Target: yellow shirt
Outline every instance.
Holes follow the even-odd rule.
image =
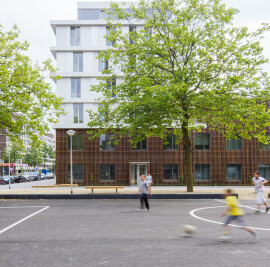
[[[226,198],[227,206],[229,206],[231,208],[228,215],[233,216],[245,215],[244,214],[244,213],[242,209],[238,206],[239,204],[239,203],[236,196],[227,196]]]

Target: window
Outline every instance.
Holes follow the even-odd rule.
[[[172,151],[173,150],[178,150],[178,144],[176,144],[177,136],[171,133],[169,134],[167,134],[167,138],[166,139],[167,143],[165,144],[163,144],[163,149],[166,150]]]
[[[227,145],[227,150],[241,150],[242,146],[242,142],[241,138],[237,139],[233,139],[227,140],[226,147]]]
[[[100,150],[107,151],[114,151],[115,149],[115,143],[114,145],[115,140],[115,136],[112,134],[104,134],[100,136]]]
[[[107,17],[107,12],[106,14],[105,10],[99,10],[99,19],[101,20],[105,20]]]
[[[109,79],[107,82],[107,89],[110,90],[113,98],[116,97],[115,89],[116,85],[116,78],[111,78],[113,79]]]
[[[101,58],[99,58],[99,72],[101,72],[105,70],[108,70],[108,61],[105,61]]]
[[[270,180],[270,165],[268,164],[259,164],[258,167],[258,171],[260,172],[260,176],[268,180]]]
[[[74,111],[74,123],[83,123],[83,104],[75,104],[73,105]]]
[[[73,53],[73,71],[76,72],[83,72],[83,53]]]
[[[83,164],[74,164],[72,165],[73,171],[73,182],[83,182],[84,180],[84,175]],[[70,163],[68,166],[68,170],[69,180],[70,178]]]
[[[83,135],[81,134],[77,134],[79,135],[73,135],[72,138],[72,150],[78,151],[79,150],[83,150],[84,141],[83,140]],[[70,138],[72,137],[68,136],[68,148],[70,151]]]
[[[71,97],[74,98],[80,98],[81,96],[81,79],[79,78],[72,78],[71,81]]]
[[[209,164],[196,164],[195,167],[195,181],[208,181],[210,180],[209,171]]]
[[[71,27],[70,43],[71,46],[80,46],[80,27]]]
[[[208,134],[195,134],[195,149],[198,150],[209,150],[210,146],[210,135]]]
[[[103,180],[110,180],[114,181],[115,179],[115,165],[109,164],[101,164],[100,167],[100,179]]]
[[[110,27],[107,27],[106,30],[106,46],[111,46],[115,44],[116,43],[115,40],[111,41],[113,40],[108,40],[108,36],[109,37],[112,30]]]
[[[99,20],[99,14],[100,10],[98,9],[78,9],[78,19],[81,20]]]
[[[266,144],[259,142],[258,143],[258,149],[261,150],[270,150],[270,144]],[[267,134],[268,137],[270,134],[268,133]]]
[[[147,139],[143,139],[145,140],[142,140],[136,144],[136,147],[132,147],[132,150],[146,150],[147,148]]]
[[[167,180],[178,180],[178,165],[176,164],[164,164],[163,167],[163,178]]]
[[[227,165],[226,176],[226,180],[229,181],[241,181],[241,165],[239,164],[229,164]]]
[[[134,37],[136,33],[136,27],[132,26],[130,26],[129,29],[129,33],[130,39],[129,40],[130,44],[134,44],[135,42],[135,38]]]

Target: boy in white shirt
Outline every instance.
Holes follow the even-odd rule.
[[[268,183],[268,181],[260,176],[260,172],[258,171],[256,171],[252,180],[252,184],[254,184],[257,195],[257,200],[256,198],[258,213],[259,213],[260,208],[261,210],[261,205],[264,204],[266,208],[266,211],[267,213],[270,208],[267,203],[267,201],[264,197],[264,191],[265,189],[264,184]]]
[[[152,177],[150,173],[151,172],[147,172],[146,181],[147,182],[150,189],[150,193],[151,191],[151,186],[153,183]]]

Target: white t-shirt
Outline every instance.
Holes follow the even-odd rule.
[[[152,176],[150,175],[148,176],[146,176],[146,180],[148,184],[151,183],[152,183]]]
[[[265,179],[261,177],[260,176],[257,180],[256,177],[253,177],[252,180],[254,183],[256,191],[264,191],[265,188],[263,184],[262,186],[261,183],[265,181]]]

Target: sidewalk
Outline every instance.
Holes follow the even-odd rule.
[[[0,194],[70,194],[70,187],[66,187],[64,188],[42,188],[36,189],[37,188],[14,189],[1,189]],[[152,186],[152,194],[186,194],[186,186]],[[255,191],[253,186],[235,186],[229,188],[233,188],[233,192],[239,195],[239,199],[256,199]],[[224,193],[224,190],[229,187],[223,186],[194,186],[194,192],[190,194],[220,194]],[[138,190],[137,186],[128,186],[123,189],[119,189],[118,192],[120,194],[135,194]],[[73,187],[73,194],[91,194],[91,190],[83,187]],[[116,189],[98,189],[93,193],[98,194],[114,194]],[[267,198],[269,192],[270,194],[270,188],[266,187],[265,193],[265,197]]]

